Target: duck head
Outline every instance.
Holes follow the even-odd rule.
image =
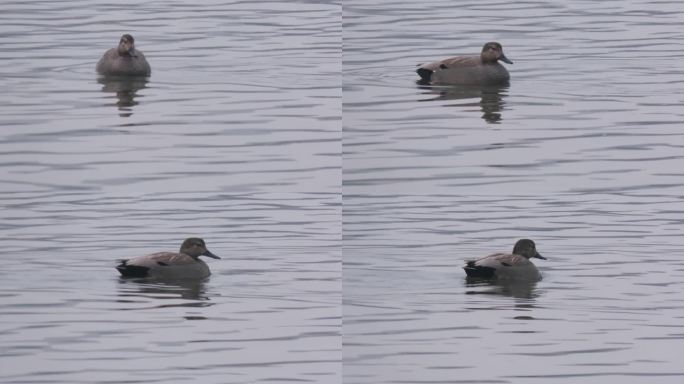
[[[134,38],[129,34],[124,34],[121,38],[117,49],[120,56],[130,56],[135,57],[137,56],[137,52],[134,45]]]
[[[537,258],[545,260],[548,259],[537,252],[535,244],[532,240],[526,239],[522,239],[517,241],[515,245],[513,250],[513,254],[521,255],[527,258],[527,259],[532,258]]]
[[[186,254],[196,259],[200,256],[207,256],[216,259],[220,259],[220,257],[215,255],[208,250],[205,243],[203,239],[199,238],[187,238],[182,244],[180,249],[180,253]]]
[[[513,64],[513,62],[506,57],[503,52],[501,44],[494,42],[487,42],[483,47],[481,54],[481,58],[483,62],[488,63],[494,63],[498,60],[502,61],[509,64]]]

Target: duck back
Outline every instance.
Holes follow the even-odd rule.
[[[489,279],[494,278],[502,280],[537,280],[541,279],[541,274],[537,268],[533,263],[523,256],[514,254],[498,253],[476,260],[468,261],[464,267],[463,267],[468,277],[484,278]]]
[[[170,252],[161,252],[122,261],[116,268],[124,277],[142,277],[165,278],[175,279],[192,278],[204,278],[210,275],[209,267],[201,260],[193,258],[187,255]]]

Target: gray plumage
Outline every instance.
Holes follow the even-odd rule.
[[[541,279],[541,274],[537,268],[529,259],[536,258],[545,260],[547,259],[537,252],[535,243],[531,240],[527,239],[520,239],[515,245],[512,253],[497,253],[479,259],[468,261],[464,267],[463,267],[468,277],[491,279],[514,280],[537,280]]]
[[[121,38],[117,48],[113,48],[105,52],[105,53],[96,65],[96,70],[99,74],[109,76],[149,76],[151,73],[151,68],[143,53],[135,48],[134,44],[134,40],[132,36],[128,34],[124,34]]]
[[[416,71],[423,82],[432,84],[461,85],[499,85],[508,83],[510,76],[505,67],[498,62],[499,60],[511,64],[513,63],[504,55],[501,44],[494,42],[490,42],[485,44],[479,56],[459,56],[421,65]]]
[[[159,278],[196,279],[207,278],[210,274],[209,268],[203,261],[199,259],[199,256],[206,256],[217,259],[221,259],[209,251],[206,247],[204,240],[200,238],[188,238],[182,244],[178,253],[174,252],[159,252],[120,261],[116,268],[124,277],[155,277]]]

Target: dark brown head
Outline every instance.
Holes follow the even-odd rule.
[[[481,58],[483,62],[488,63],[494,63],[500,60],[509,64],[513,64],[513,62],[511,61],[504,55],[501,44],[494,42],[487,42],[483,47],[481,54]]]
[[[217,259],[221,259],[209,251],[206,247],[204,240],[200,238],[187,238],[182,244],[180,249],[180,253],[184,253],[196,259],[202,255]]]
[[[117,49],[120,56],[137,56],[134,44],[134,38],[129,34],[124,34],[121,38]]]
[[[535,244],[532,240],[526,239],[522,239],[517,241],[515,245],[513,250],[513,254],[520,255],[526,257],[527,259],[532,258],[537,258],[545,260],[547,259],[541,255],[537,252]]]

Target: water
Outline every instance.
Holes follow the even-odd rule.
[[[678,351],[682,337],[684,266],[681,108],[684,5],[673,1],[523,3],[428,1],[346,1],[342,3],[305,1],[165,3],[59,1],[3,2],[0,18],[0,123],[0,192],[3,265],[0,275],[0,381],[4,383],[270,383],[274,382],[359,383],[680,383],[684,374]],[[476,54],[486,41],[500,41],[512,64],[510,87],[429,87],[416,84],[415,65],[457,54]],[[208,260],[213,275],[204,282],[159,282],[118,278],[115,260],[175,248],[188,236],[201,236],[222,260]],[[465,259],[508,250],[518,238],[531,237],[548,260],[534,260],[545,277],[537,283],[500,285],[466,281],[461,267]],[[114,46],[122,33],[131,33],[152,65],[152,77],[143,81],[102,81],[93,69],[102,52]]]
[[[333,2],[202,2],[197,4],[81,1],[4,2],[0,19],[0,75],[2,79],[0,153],[3,260],[0,307],[0,383],[91,383],[136,382],[183,383],[340,382],[341,373],[341,249],[341,174],[340,5]],[[201,236],[222,260],[208,260],[213,275],[203,283],[153,282],[120,279],[114,267],[116,260],[163,250],[176,250],[187,236]],[[153,73],[148,81],[102,81],[95,76],[95,63],[106,50],[116,45],[122,33],[131,33],[151,64]]]
[[[345,383],[680,383],[684,372],[678,351],[682,336],[684,267],[682,157],[682,59],[684,8],[679,2],[584,2],[550,3],[362,1],[344,1],[343,276],[343,373]],[[499,41],[514,65],[506,65],[512,76],[509,88],[450,88],[417,86],[416,64],[460,54],[476,54],[487,41]],[[467,259],[511,250],[516,239],[532,238],[548,261],[534,260],[545,277],[538,283],[498,285],[468,282],[461,267]]]

